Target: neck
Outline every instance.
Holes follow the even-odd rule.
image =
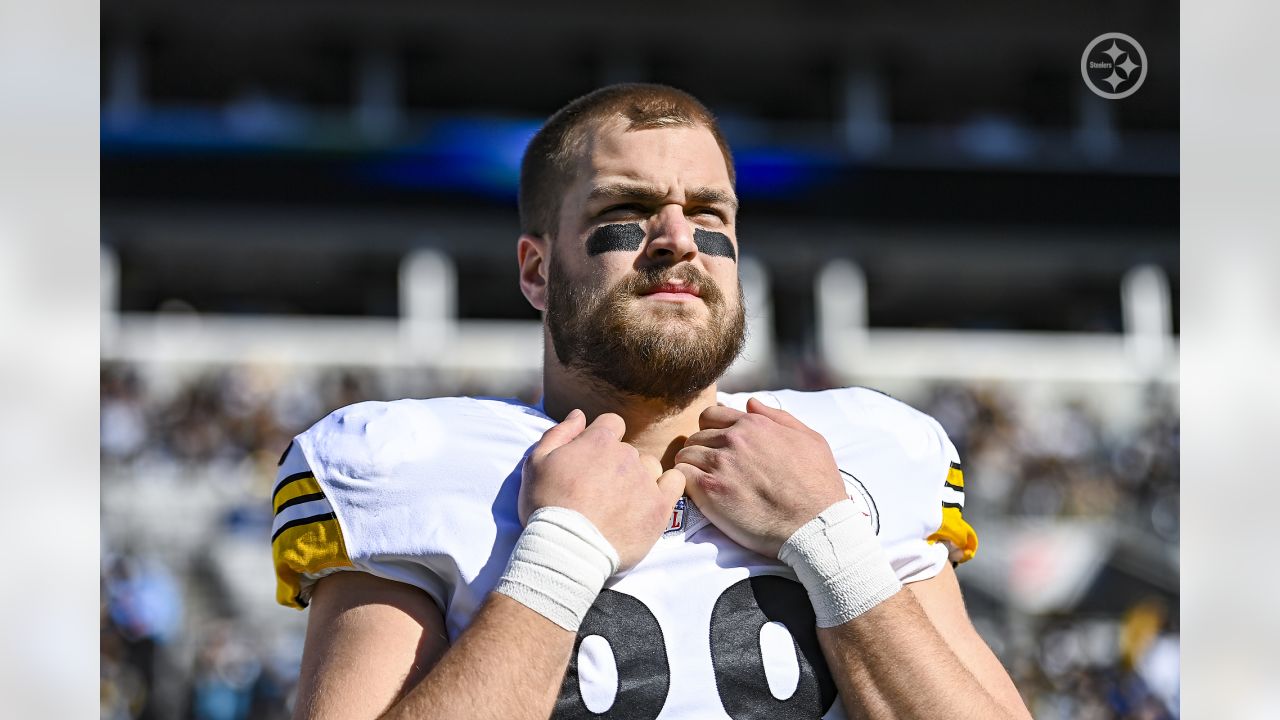
[[[623,440],[641,452],[659,458],[665,471],[674,466],[674,454],[684,445],[685,438],[699,430],[698,418],[702,411],[717,403],[715,383],[703,389],[685,403],[672,405],[666,401],[625,394],[594,378],[561,365],[550,346],[548,337],[544,359],[544,410],[547,415],[559,423],[575,408],[583,411],[589,423],[601,414],[612,413],[619,415],[625,422],[626,430]]]

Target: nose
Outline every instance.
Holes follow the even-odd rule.
[[[682,207],[677,204],[669,204],[664,206],[654,215],[649,224],[648,240],[646,244],[645,254],[650,260],[670,264],[692,260],[698,253],[693,236],[693,228],[685,216]]]

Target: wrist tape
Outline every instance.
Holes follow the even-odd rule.
[[[872,529],[851,500],[844,500],[829,507],[794,533],[783,545],[778,558],[792,568],[807,591],[815,611],[818,627],[834,627],[855,618],[896,593],[903,588]]]
[[[543,507],[532,513],[514,549],[506,569],[494,590],[523,604],[564,628],[576,632],[607,579],[617,571],[621,560],[616,551],[590,520],[576,511],[559,507]]]

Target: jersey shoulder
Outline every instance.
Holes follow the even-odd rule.
[[[487,511],[526,451],[552,423],[541,412],[513,400],[461,397],[362,402],[338,409],[295,438],[281,461],[272,497],[273,514],[272,545],[277,577],[277,600],[285,605],[304,607],[315,580],[338,570],[355,569],[420,586],[444,606],[446,567],[433,567],[433,556],[446,565],[442,529],[450,525],[450,516]]]
[[[940,424],[932,416],[880,391],[856,386],[817,391],[778,390],[721,396],[722,403],[744,410],[747,398],[754,396],[766,404],[785,410],[826,438],[847,482],[865,497],[873,515],[883,519],[882,542],[902,541],[903,555],[912,554],[917,560],[930,557],[962,563],[973,557],[978,543],[975,531],[964,518],[964,479],[958,452]],[[915,577],[936,573],[941,566],[931,561]]]
[[[551,422],[535,410],[517,402],[490,398],[442,397],[438,398],[361,402],[338,409],[295,438],[313,470],[378,478],[406,463],[430,462],[434,458],[456,457],[468,451],[483,450],[484,446],[527,437],[538,438],[542,431],[534,429],[544,424],[549,427]]]
[[[931,462],[943,459],[947,464],[959,462],[958,453],[940,424],[930,415],[885,393],[865,387],[849,387],[826,391],[839,409],[842,420],[863,431],[876,429],[889,435],[911,457],[924,459]]]
[[[721,394],[721,402],[743,410],[748,398],[755,397],[768,405],[786,410],[810,427],[824,435],[835,451],[850,443],[867,444],[873,442],[888,443],[903,459],[930,464],[945,458],[946,462],[959,462],[958,455],[939,423],[929,415],[885,393],[865,387],[855,386],[817,391],[773,390],[750,393]]]

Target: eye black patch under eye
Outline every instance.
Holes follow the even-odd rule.
[[[726,257],[736,262],[736,252],[726,234],[697,228],[694,234],[695,245],[701,253],[712,256],[719,256]]]
[[[592,256],[607,252],[622,251],[634,251],[640,248],[646,235],[639,223],[607,224],[593,231],[587,240],[586,247],[588,255]]]

